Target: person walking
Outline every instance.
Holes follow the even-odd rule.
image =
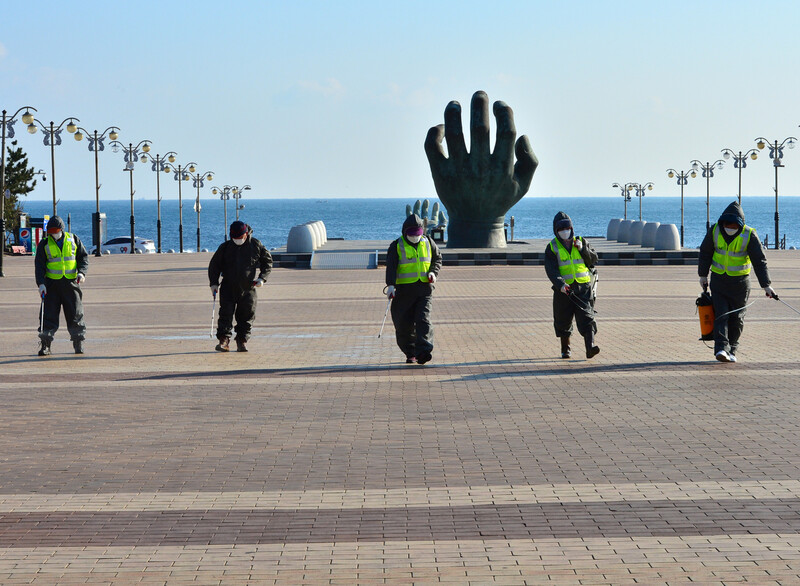
[[[391,313],[396,335],[397,344],[406,357],[406,363],[424,364],[432,360],[433,342],[433,329],[431,321],[431,310],[433,289],[442,265],[442,256],[435,242],[425,234],[423,220],[417,214],[411,214],[403,223],[401,237],[392,242],[387,251],[385,282],[387,286],[387,296],[391,301]]]
[[[736,353],[744,325],[744,317],[750,292],[749,277],[752,269],[767,297],[775,297],[776,293],[771,285],[765,254],[760,240],[755,230],[746,225],[744,213],[739,203],[734,201],[723,212],[716,223],[710,227],[700,247],[698,267],[699,281],[704,290],[710,286],[715,319],[714,328],[714,351],[716,359],[722,362],[737,362]],[[708,278],[709,268],[711,272],[710,283]]]
[[[59,318],[62,307],[75,354],[83,354],[86,329],[82,301],[82,291],[80,285],[85,281],[88,268],[88,253],[77,235],[66,232],[63,220],[55,214],[47,223],[45,236],[38,244],[34,261],[36,282],[43,305],[39,329],[40,347],[38,356],[46,356],[51,354],[51,344],[59,327]]]
[[[571,356],[571,336],[573,329],[573,317],[579,333],[584,339],[587,359],[591,359],[599,353],[600,349],[595,343],[597,328],[594,316],[596,273],[597,254],[584,238],[575,236],[571,219],[565,212],[559,212],[554,216],[553,227],[555,237],[546,247],[544,265],[546,273],[552,283],[554,324],[555,334],[561,341],[561,357],[565,359]]]
[[[273,262],[272,257],[263,244],[252,236],[252,230],[243,222],[236,220],[230,226],[230,239],[220,245],[209,263],[208,272],[212,293],[215,297],[219,291],[219,313],[217,329],[218,343],[214,349],[221,352],[228,352],[235,317],[236,344],[238,352],[247,352],[246,344],[249,340],[256,312],[257,300],[257,293],[255,289],[263,285],[271,271]],[[218,282],[222,275],[222,284]]]

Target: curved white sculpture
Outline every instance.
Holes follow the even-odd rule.
[[[606,240],[616,240],[618,233],[619,225],[622,220],[618,218],[610,219],[607,229],[607,233]]]
[[[642,232],[641,243],[642,247],[654,247],[655,243],[656,233],[658,228],[661,224],[658,222],[647,222],[644,227]]]
[[[316,236],[312,227],[307,224],[291,227],[287,240],[287,253],[312,253],[315,249],[315,242]]]
[[[634,221],[631,225],[628,234],[628,238],[627,242],[631,245],[641,245],[642,239],[642,232],[646,222],[642,221]]]
[[[655,250],[680,250],[680,237],[678,229],[675,224],[661,224],[656,232],[655,244],[654,246]]]
[[[621,220],[619,224],[616,241],[621,242],[627,242],[631,225],[633,220]]]

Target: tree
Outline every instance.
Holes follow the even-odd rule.
[[[8,153],[5,166],[5,178],[6,188],[11,195],[3,200],[6,229],[10,231],[15,231],[19,225],[19,215],[23,210],[23,206],[19,196],[25,196],[35,188],[37,182],[34,178],[35,174],[34,168],[29,166],[27,154],[23,151],[21,147],[17,147],[17,141],[13,140],[7,148]]]

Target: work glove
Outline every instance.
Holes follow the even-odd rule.
[[[561,292],[567,295],[569,295],[570,291],[571,290],[569,285],[568,284],[564,284],[561,288]]]
[[[708,288],[709,282],[709,281],[707,276],[703,276],[699,278],[699,282],[702,288],[704,289]]]
[[[42,297],[46,295],[47,294],[47,290],[45,285],[43,284],[38,287],[40,297]]]
[[[429,272],[427,276],[430,283],[435,283],[437,278],[435,274],[431,272]]]
[[[772,298],[777,296],[775,291],[771,286],[767,286],[763,288],[767,297]]]
[[[78,273],[76,279],[76,283],[79,284],[85,282],[86,278],[84,274],[82,273]]]
[[[215,284],[210,286],[211,290],[213,296],[216,296],[218,292],[219,288],[219,285]]]
[[[390,284],[387,288],[387,293],[386,291],[387,298],[392,299],[396,296],[395,290],[395,286],[391,285]]]
[[[575,238],[574,241],[573,241],[578,250],[581,251],[583,247],[583,243],[581,238]]]
[[[259,287],[263,286],[264,282],[264,281],[260,278],[253,282],[253,287]]]

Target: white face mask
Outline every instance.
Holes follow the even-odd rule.
[[[240,246],[243,245],[246,240],[246,235],[245,237],[239,238],[234,238],[232,239],[235,244]]]
[[[724,229],[726,233],[726,234],[731,236],[737,233],[739,229],[740,228],[731,228],[725,227]]]
[[[559,237],[563,240],[568,240],[571,235],[572,230],[570,229],[566,229],[568,230],[561,230],[557,233]]]
[[[63,233],[62,231],[58,231],[58,232],[50,234],[50,235],[53,239],[57,241],[61,239],[63,235]]]
[[[419,242],[421,239],[421,235],[406,235],[406,239],[411,243],[415,244]]]

